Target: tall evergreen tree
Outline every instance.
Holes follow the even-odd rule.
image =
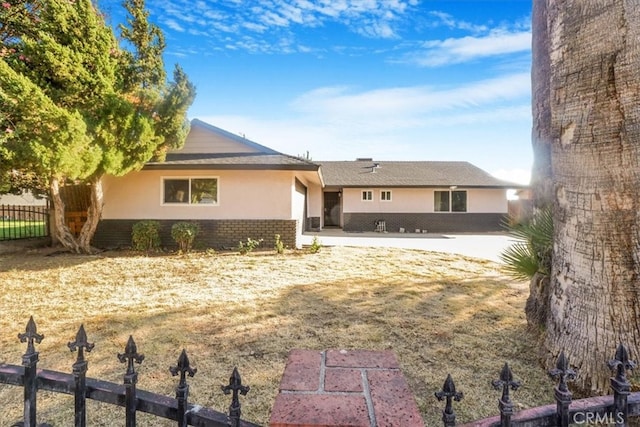
[[[39,0],[31,2],[15,1],[0,6],[0,37],[0,130],[0,162],[15,169],[33,172],[47,181],[55,212],[55,227],[58,240],[65,246],[77,252],[91,252],[90,243],[102,213],[101,177],[107,174],[119,176],[140,168],[154,156],[161,157],[167,148],[180,147],[189,131],[185,113],[195,97],[195,89],[184,72],[176,65],[173,82],[167,82],[162,55],[165,46],[162,33],[158,27],[149,23],[144,0],[126,0],[125,7],[129,13],[128,26],[121,26],[124,47],[119,44],[110,28],[91,0]],[[91,186],[91,201],[87,221],[77,239],[64,223],[64,207],[59,188],[69,182],[83,182]]]

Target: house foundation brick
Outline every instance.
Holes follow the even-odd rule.
[[[340,426],[363,427],[423,427],[424,423],[420,415],[414,398],[402,373],[394,353],[390,351],[344,350],[333,350],[319,351],[298,349],[290,352],[280,386],[280,390],[272,410],[269,427],[335,427]]]
[[[296,230],[297,220],[194,220],[200,227],[200,233],[195,237],[194,248],[236,249],[240,241],[246,242],[248,238],[257,240],[263,239],[261,248],[273,248],[275,241],[275,235],[279,234],[283,243],[290,248],[295,248],[297,236]],[[101,220],[98,226],[92,242],[93,246],[100,248],[119,248],[131,246],[132,228],[135,223],[143,220]],[[177,245],[171,236],[171,226],[177,222],[190,221],[182,219],[174,219],[172,220],[158,220],[161,226],[160,232],[161,246],[166,248],[175,249]]]
[[[359,232],[376,231],[376,223],[384,220],[387,232],[398,232],[402,228],[408,233],[413,233],[417,230],[433,233],[478,232],[506,231],[504,225],[507,214],[495,213],[351,213],[345,212],[343,216],[343,230],[349,232]]]

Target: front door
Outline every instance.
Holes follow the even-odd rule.
[[[324,226],[340,226],[340,194],[337,192],[324,192]]]

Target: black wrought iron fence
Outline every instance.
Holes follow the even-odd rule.
[[[176,422],[179,427],[193,426],[212,427],[260,427],[241,418],[241,407],[239,396],[249,393],[249,387],[242,384],[239,372],[234,368],[227,385],[221,387],[221,392],[232,397],[228,414],[188,403],[189,387],[186,378],[196,375],[196,369],[191,366],[186,350],[182,350],[175,366],[169,368],[171,375],[179,377],[175,398],[136,389],[138,375],[134,366],[143,362],[145,356],[138,352],[134,339],[130,336],[122,353],[117,354],[118,361],[126,364],[123,385],[85,377],[89,366],[84,352],[91,352],[95,344],[89,342],[84,327],[80,326],[74,341],[67,344],[70,350],[78,353],[70,374],[36,368],[40,357],[34,346],[45,337],[38,333],[35,322],[31,316],[24,333],[18,334],[19,341],[28,344],[22,359],[22,366],[5,364],[0,364],[0,383],[21,386],[24,391],[24,407],[21,421],[16,422],[12,427],[43,427],[49,424],[37,424],[37,390],[46,390],[74,396],[74,427],[85,427],[87,418],[86,399],[125,407],[125,427],[136,427],[136,413],[143,412]],[[620,343],[612,360],[607,363],[614,373],[609,382],[613,395],[574,400],[567,384],[577,376],[564,353],[560,354],[555,367],[548,374],[559,381],[554,389],[556,403],[515,412],[510,393],[520,387],[508,364],[504,364],[499,377],[491,383],[501,394],[498,400],[499,415],[465,424],[457,424],[453,404],[463,399],[463,393],[457,390],[452,377],[448,375],[441,390],[434,394],[437,399],[446,403],[441,417],[445,427],[565,427],[572,425],[611,425],[622,427],[639,424],[629,422],[640,415],[640,392],[631,392],[631,385],[627,378],[627,371],[636,368],[636,363],[630,359],[628,349]]]
[[[47,206],[0,205],[0,241],[5,240],[13,240],[38,237],[45,237],[49,236],[49,207]]]
[[[613,425],[617,427],[629,426],[632,418],[640,415],[640,392],[631,393],[631,385],[627,378],[627,371],[636,368],[636,363],[629,358],[629,353],[625,345],[619,344],[613,359],[606,363],[615,372],[609,381],[613,395],[596,397],[572,401],[572,395],[568,387],[568,382],[576,378],[576,372],[570,367],[568,359],[563,352],[559,355],[555,368],[549,371],[549,375],[559,381],[554,390],[555,404],[537,407],[515,412],[510,392],[520,388],[520,382],[516,380],[508,364],[504,364],[499,377],[492,382],[493,387],[502,392],[498,402],[499,416],[489,418],[462,425],[459,427],[567,427],[571,425]],[[453,379],[448,375],[441,390],[435,393],[436,399],[446,401],[442,417],[444,427],[453,427],[457,425],[453,402],[463,399],[463,393],[456,389]]]
[[[74,396],[74,427],[86,427],[88,414],[87,415],[86,398],[123,407],[125,408],[125,426],[130,427],[136,426],[136,412],[144,412],[166,419],[175,421],[179,427],[193,426],[212,427],[260,427],[255,424],[241,420],[241,407],[238,395],[247,395],[249,387],[242,384],[238,370],[234,368],[229,380],[229,384],[220,388],[220,393],[232,395],[228,414],[188,403],[189,387],[186,377],[193,377],[197,370],[191,366],[185,349],[179,356],[176,365],[168,369],[173,376],[179,376],[175,399],[136,388],[138,374],[135,370],[135,364],[141,364],[145,356],[139,353],[133,337],[129,337],[123,353],[117,355],[118,360],[126,365],[123,384],[117,384],[86,377],[88,362],[85,358],[85,352],[91,352],[95,344],[89,342],[84,327],[80,326],[74,341],[67,344],[71,351],[77,351],[77,357],[72,366],[72,374],[38,369],[39,354],[34,345],[41,342],[45,335],[38,334],[35,322],[31,316],[27,324],[25,332],[18,335],[20,341],[27,344],[27,349],[22,358],[22,366],[4,364],[0,364],[0,383],[21,386],[24,390],[24,407],[22,419],[12,426],[32,427],[48,425],[37,423],[37,390],[46,390]]]

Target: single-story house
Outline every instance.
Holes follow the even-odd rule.
[[[500,180],[470,163],[462,161],[375,161],[369,157],[353,161],[320,162],[324,183],[323,193],[324,227],[335,226],[351,232],[363,231],[414,232],[473,232],[504,231],[503,222],[508,212],[507,190],[523,186]]]
[[[103,179],[104,209],[93,243],[96,247],[116,247],[130,245],[133,224],[142,220],[158,220],[162,226],[161,237],[163,246],[174,246],[170,234],[171,225],[179,221],[197,221],[202,228],[198,240],[202,246],[218,248],[234,248],[247,239],[264,239],[264,246],[272,246],[277,233],[288,247],[300,247],[300,235],[305,231],[319,231],[328,227],[338,227],[348,231],[405,231],[451,232],[500,230],[502,221],[508,210],[506,191],[519,185],[499,180],[467,162],[374,162],[371,158],[348,162],[315,162],[284,154],[194,118],[191,123],[191,130],[182,149],[168,153],[165,162],[148,162],[141,170],[122,177],[107,176]]]
[[[196,119],[191,121],[191,129],[182,149],[168,153],[164,162],[149,162],[139,171],[120,177],[106,176],[103,181],[104,206],[102,216],[92,243],[98,247],[117,247],[131,244],[132,225],[141,220],[157,220],[162,224],[161,237],[163,246],[174,246],[169,232],[173,223],[180,221],[197,221],[202,229],[197,241],[208,247],[221,248],[237,247],[240,240],[263,239],[265,245],[272,246],[277,233],[288,247],[300,246],[298,239],[305,227],[306,217],[319,215],[323,184],[319,164],[284,154]]]

